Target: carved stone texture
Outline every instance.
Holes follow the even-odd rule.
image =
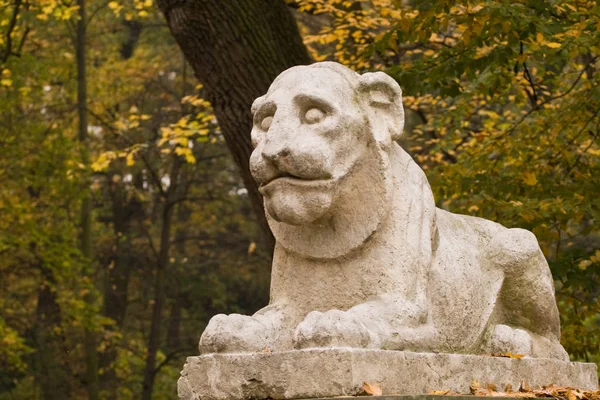
[[[383,395],[404,394],[423,394],[433,390],[451,390],[456,393],[469,394],[472,381],[477,380],[484,387],[488,384],[496,385],[497,390],[504,390],[509,383],[515,392],[523,382],[536,390],[552,381],[555,385],[592,389],[597,388],[596,364],[574,363],[550,359],[538,359],[532,358],[516,359],[456,354],[417,353],[397,351],[340,348],[336,349],[310,349],[285,352],[242,354],[211,354],[198,357],[189,357],[179,381],[178,392],[180,399],[191,400],[293,399],[359,394],[364,383],[379,387]]]
[[[359,74],[339,64],[327,62],[290,68],[277,77],[265,95],[257,99],[252,106],[254,121],[251,137],[255,149],[250,158],[250,169],[263,195],[267,218],[276,240],[272,272],[270,304],[252,316],[218,315],[212,318],[201,338],[200,353],[226,353],[285,352],[285,357],[295,357],[290,350],[343,348],[475,354],[513,353],[568,362],[568,355],[559,343],[560,327],[551,272],[533,233],[522,229],[508,229],[492,221],[452,213],[436,208],[425,173],[395,141],[403,134],[404,118],[401,87],[389,76],[380,72]],[[189,363],[224,362],[230,358],[209,357]],[[322,369],[309,372],[321,375]]]

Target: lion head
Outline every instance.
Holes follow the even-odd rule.
[[[400,86],[386,74],[378,72],[361,75],[337,63],[325,62],[291,68],[282,73],[272,84],[266,94],[255,101],[252,107],[253,118],[252,141],[255,147],[250,160],[250,169],[264,198],[267,217],[278,243],[286,249],[311,258],[336,258],[357,248],[373,234],[389,209],[391,192],[389,154],[392,142],[401,136],[404,123]]]

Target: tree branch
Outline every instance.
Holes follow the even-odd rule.
[[[13,12],[9,21],[7,29],[5,34],[5,38],[4,42],[7,43],[3,52],[1,61],[4,63],[8,60],[9,56],[13,53],[12,50],[12,34],[16,27],[20,8],[22,4],[22,0],[15,0]]]

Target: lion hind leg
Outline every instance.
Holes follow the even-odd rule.
[[[500,295],[501,323],[521,328],[546,338],[551,341],[558,342],[560,338],[560,324],[558,310],[555,298],[554,284],[549,267],[534,235],[529,231],[522,229],[506,229],[496,234],[489,244],[488,256],[490,261],[503,271],[504,279]]]
[[[557,342],[523,329],[515,328],[502,324],[492,326],[482,348],[482,353],[497,355],[511,353],[517,355],[519,354],[532,357],[557,359],[565,361],[569,361],[569,356],[561,345]]]
[[[489,333],[481,352],[489,354],[504,354],[508,353],[517,354],[521,354],[531,356],[533,352],[533,341],[531,336],[526,330],[511,327],[503,324],[499,324],[493,326]]]

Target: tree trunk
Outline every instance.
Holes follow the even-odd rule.
[[[311,61],[303,44],[294,19],[283,0],[158,0],[158,5],[165,16],[171,31],[199,80],[205,87],[208,99],[212,104],[225,139],[247,189],[252,206],[264,233],[266,246],[271,251],[275,243],[265,219],[262,198],[249,171],[249,158],[252,151],[250,136],[252,124],[250,108],[254,99],[264,94],[275,77],[284,70],[295,65],[307,64]]]
[[[162,316],[165,300],[165,292],[166,280],[165,271],[169,261],[169,254],[171,242],[171,235],[173,214],[175,205],[174,201],[177,194],[178,188],[180,168],[182,162],[180,156],[175,156],[171,170],[169,174],[171,181],[170,185],[164,197],[164,207],[162,211],[162,218],[160,242],[154,289],[154,300],[149,339],[145,364],[142,393],[142,400],[151,400],[156,372],[156,354],[160,345],[160,339],[161,327],[163,320]]]
[[[131,273],[138,261],[133,253],[131,224],[134,217],[140,214],[140,204],[135,198],[129,196],[123,184],[119,182],[113,182],[113,174],[108,174],[106,182],[110,194],[112,209],[112,222],[115,241],[115,249],[111,258],[111,263],[105,272],[103,315],[114,321],[115,325],[106,327],[120,333],[123,329],[128,302],[128,290]],[[104,372],[99,376],[100,388],[104,395],[115,397],[120,383],[117,378],[114,364],[117,354],[117,346],[110,346],[99,356],[99,366]]]
[[[36,320],[32,334],[37,351],[32,358],[33,369],[36,379],[39,383],[42,390],[44,400],[59,400],[71,398],[72,372],[69,363],[69,352],[65,344],[65,338],[63,333],[61,312],[57,300],[54,276],[48,268],[41,266],[42,284],[38,290],[38,300],[36,310]]]
[[[87,85],[86,62],[86,27],[87,23],[86,16],[85,0],[77,0],[79,18],[77,22],[75,39],[77,70],[77,85],[78,137],[80,142],[83,166],[89,167],[90,162],[89,157],[87,110]],[[97,356],[95,334],[92,321],[88,320],[85,325],[85,337],[84,341],[87,376],[86,382],[89,400],[98,400],[98,360]],[[81,251],[84,258],[86,275],[92,275],[91,240],[91,202],[88,178],[83,181],[83,196],[81,210],[81,236],[80,241]],[[84,298],[88,304],[94,303],[93,290]]]
[[[138,218],[143,217],[140,202],[129,194],[124,183],[112,181],[117,171],[122,172],[125,166],[125,162],[113,163],[115,169],[107,174],[106,185],[110,195],[112,210],[112,223],[114,235],[116,241],[111,264],[105,271],[103,314],[115,322],[114,328],[109,326],[105,329],[113,329],[118,332],[123,329],[128,302],[128,291],[131,272],[135,267],[138,261],[133,252],[131,224]],[[99,355],[99,368],[104,371],[99,377],[99,387],[105,397],[117,397],[117,390],[121,384],[117,378],[114,363],[117,356],[117,346],[109,346],[104,352]],[[142,24],[138,21],[132,21],[122,20],[127,34],[121,44],[120,53],[122,59],[127,60],[132,57],[142,32]],[[135,177],[135,185],[137,189],[142,189],[141,174]]]

